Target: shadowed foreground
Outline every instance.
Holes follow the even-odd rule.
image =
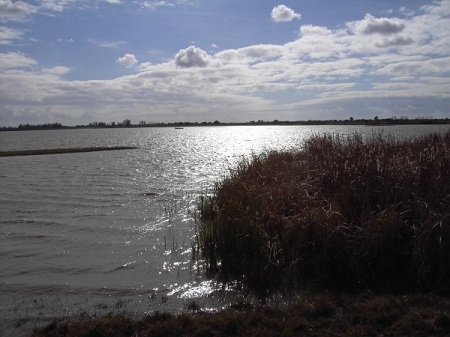
[[[64,320],[55,321],[46,327],[34,329],[32,337],[49,337],[58,336],[62,337],[83,336],[135,337],[160,336],[276,336],[448,336],[450,332],[450,301],[439,297],[429,296],[336,296],[324,294],[300,296],[297,300],[297,304],[284,308],[264,307],[255,307],[240,303],[220,312],[208,313],[198,310],[191,313],[173,314],[157,312],[139,319],[134,319],[125,315],[91,319],[75,322]],[[188,308],[198,309],[192,302]]]
[[[47,149],[30,150],[8,151],[4,151],[0,152],[0,157],[17,156],[43,155],[54,154],[78,153],[85,152],[107,151],[120,150],[136,149],[138,147],[124,146],[120,146],[116,147],[97,147],[75,148],[69,148]]]

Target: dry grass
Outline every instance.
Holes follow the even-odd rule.
[[[268,152],[243,161],[224,180],[217,184],[212,196],[202,198],[200,209],[200,247],[212,273],[216,273],[223,280],[242,280],[249,288],[266,290],[285,288],[348,291],[423,292],[450,293],[450,132],[441,135],[433,134],[422,138],[401,141],[393,138],[379,136],[365,141],[358,135],[345,139],[336,135],[315,136],[308,140],[301,150],[286,152]]]
[[[299,298],[296,304],[286,307],[260,307],[246,306],[245,312],[231,308],[214,313],[207,313],[200,311],[191,314],[183,313],[177,315],[157,312],[138,320],[124,316],[113,316],[74,322],[63,320],[56,321],[46,327],[34,329],[32,337],[107,337],[121,337],[222,336],[243,336],[247,337],[260,336],[425,336],[447,336],[450,331],[450,301],[432,296],[404,296],[400,297],[390,296],[336,296],[322,295],[305,295]]]

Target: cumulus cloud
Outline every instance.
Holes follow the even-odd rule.
[[[117,64],[120,64],[126,67],[131,67],[137,64],[138,62],[137,58],[132,54],[128,54],[128,53],[123,56],[124,57],[119,57],[116,61]]]
[[[210,56],[203,50],[195,46],[191,46],[187,48],[182,50],[181,50],[176,54],[175,59],[176,65],[183,68],[200,67],[206,67],[210,62]]]
[[[364,20],[357,22],[355,26],[356,32],[366,35],[376,34],[387,35],[395,34],[401,32],[405,28],[405,24],[399,19],[395,18],[376,18],[370,14],[366,14]]]
[[[295,12],[295,11],[288,7],[284,5],[278,5],[273,8],[271,14],[273,21],[278,22],[287,22],[291,21],[295,19],[301,19],[301,14]]]

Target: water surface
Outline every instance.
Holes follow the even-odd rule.
[[[141,313],[156,310],[180,311],[190,298],[197,298],[204,308],[219,308],[229,303],[236,294],[206,280],[200,268],[192,259],[192,242],[196,232],[194,216],[199,195],[206,193],[242,158],[268,150],[297,148],[312,134],[327,132],[350,135],[358,132],[367,135],[382,133],[406,137],[442,130],[449,130],[450,126],[390,126],[383,129],[364,126],[255,126],[163,128],[111,129],[87,129],[40,131],[0,132],[0,151],[72,147],[111,146],[138,146],[135,150],[114,151],[0,158],[1,209],[0,216],[0,304],[0,335],[17,336],[24,333],[34,324],[40,324],[54,317],[123,311]]]

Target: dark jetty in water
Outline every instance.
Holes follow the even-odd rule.
[[[7,151],[0,151],[0,157],[17,156],[42,155],[53,154],[79,153],[84,152],[106,151],[121,150],[135,149],[138,147],[126,146],[118,146],[116,147],[96,147],[74,148],[68,148],[46,149],[29,150]]]

